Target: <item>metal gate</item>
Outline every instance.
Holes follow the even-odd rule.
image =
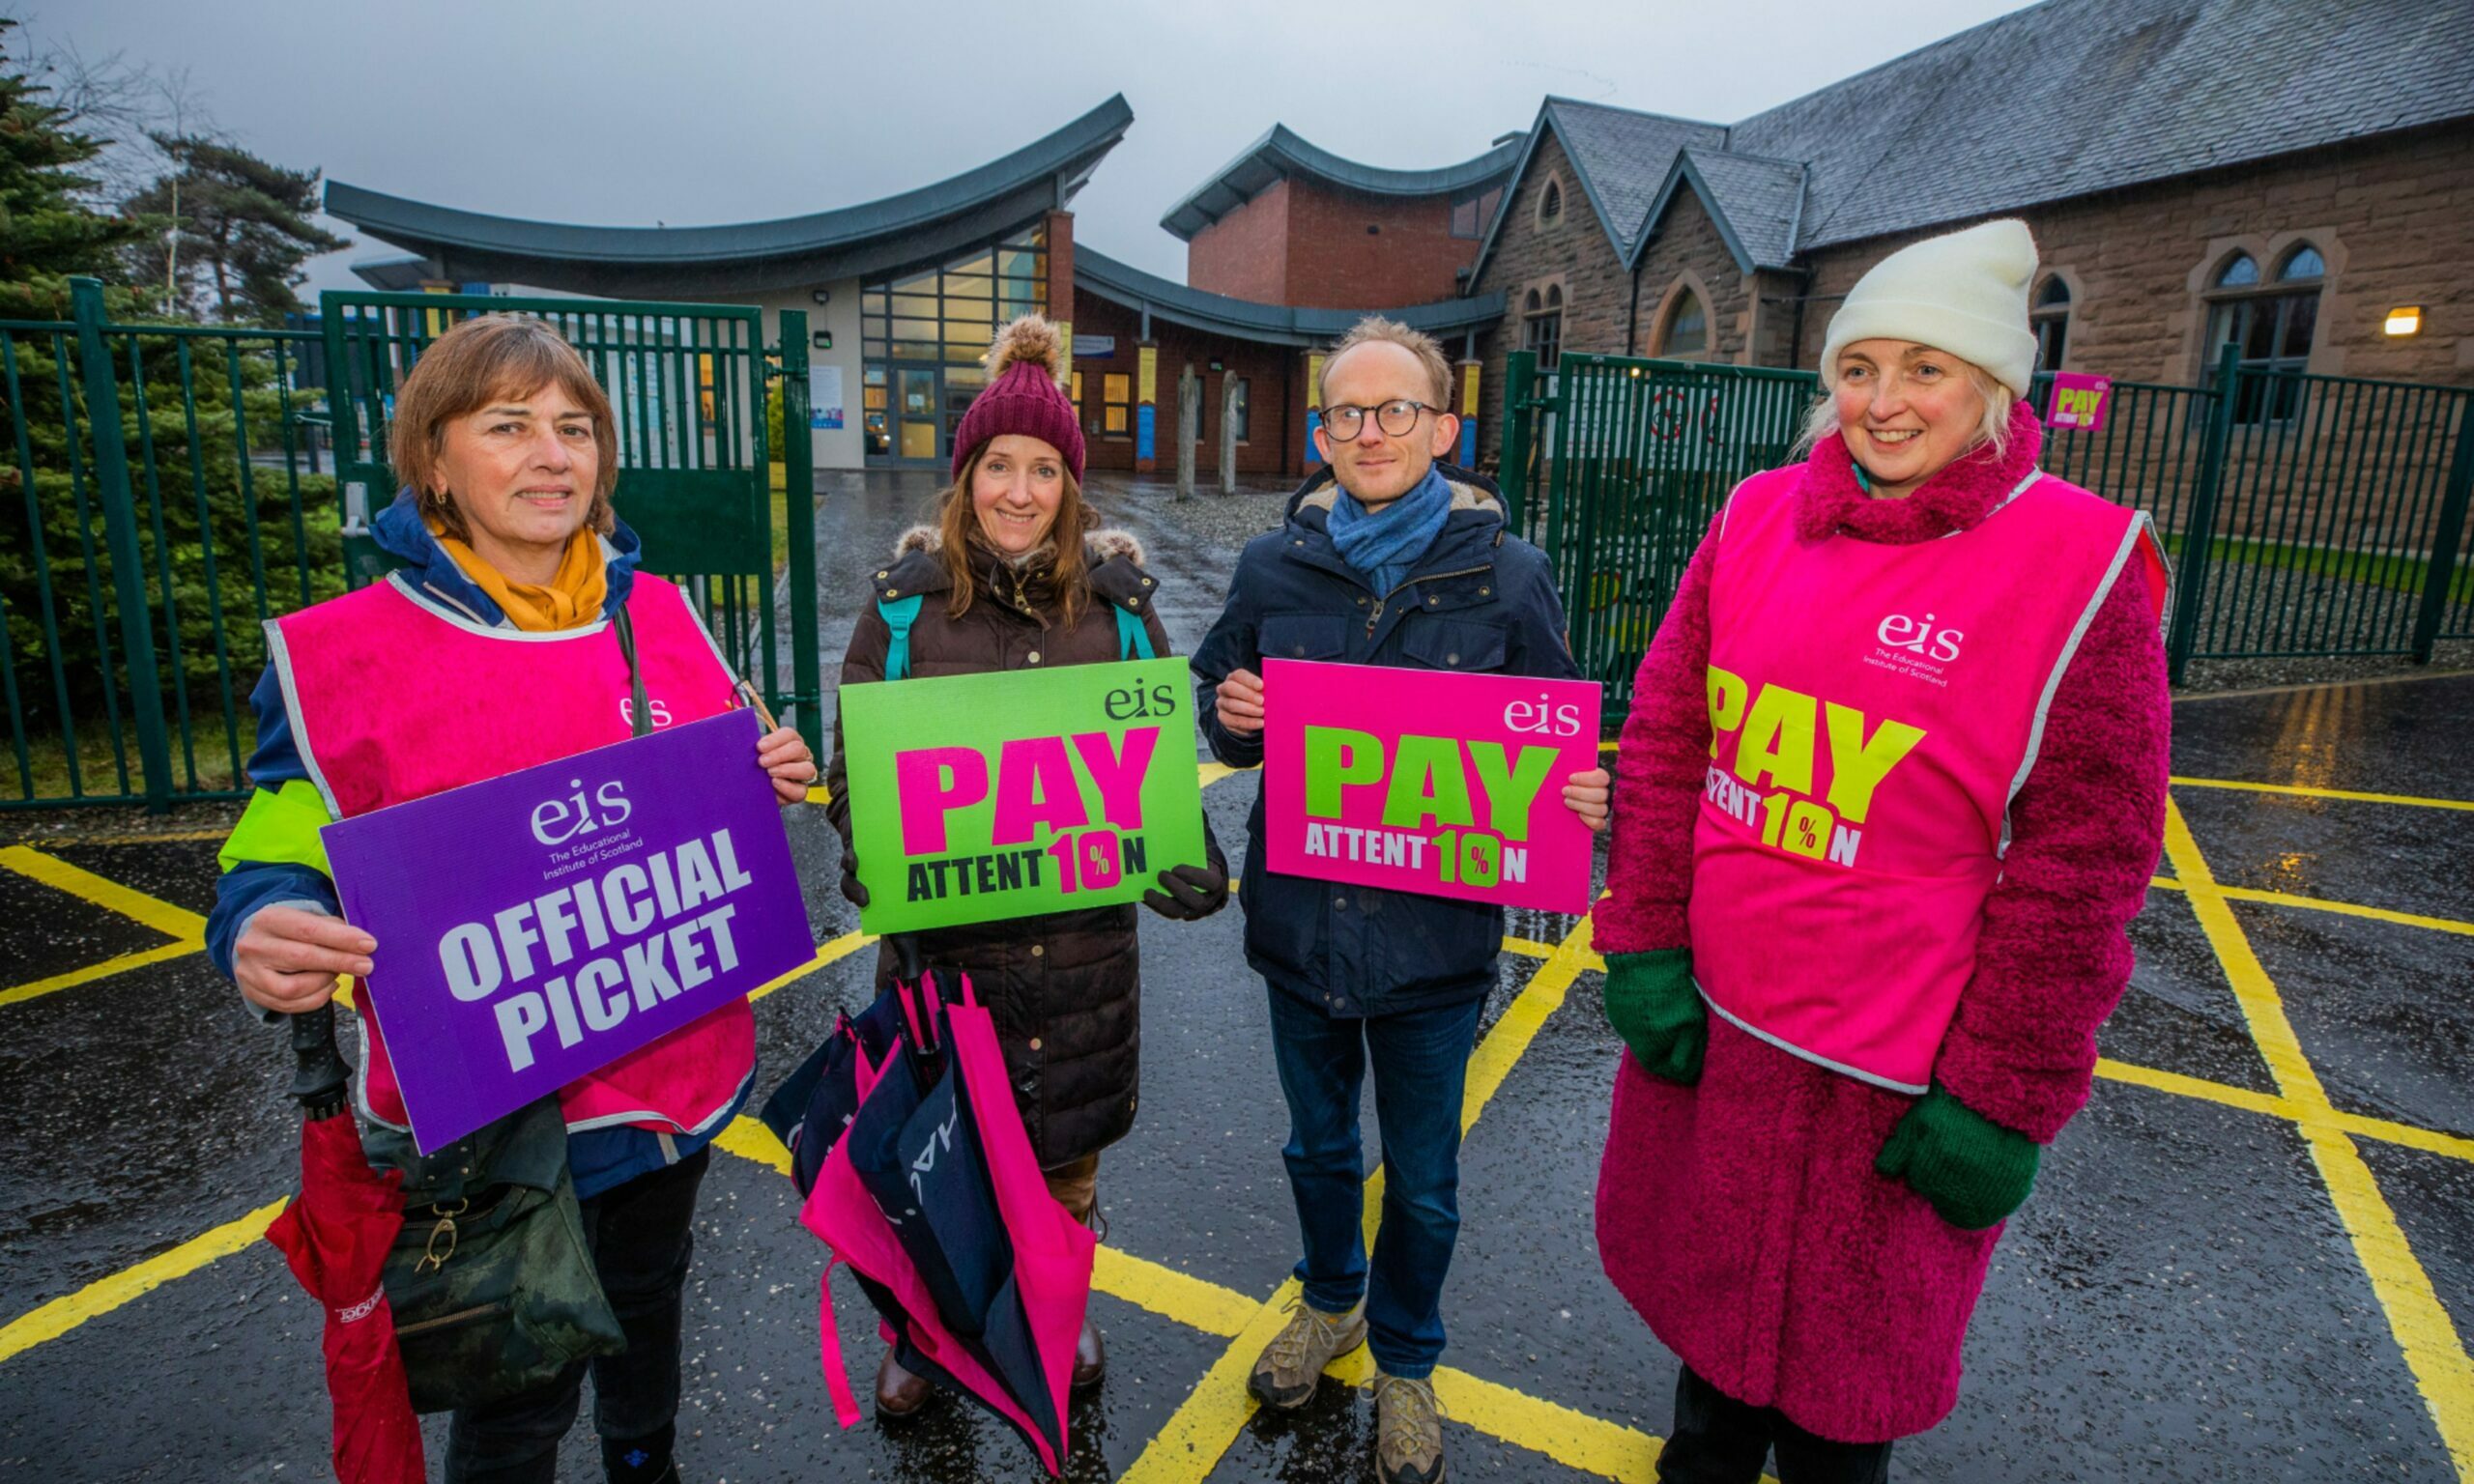
[[[2041,464],[2057,475],[2151,514],[2176,569],[2167,636],[2172,677],[2180,684],[2192,660],[2395,654],[2428,662],[2437,642],[2474,637],[2474,572],[2460,556],[2474,541],[2474,388],[2304,375],[2241,366],[2229,346],[2203,387],[2116,383],[2101,432],[2048,430]],[[1565,353],[1550,372],[1526,352],[1509,356],[1501,471],[1515,527],[1551,556],[1581,669],[1606,686],[1610,728],[1628,708],[1632,676],[1712,513],[1741,478],[1788,463],[1819,384],[1813,373]],[[2041,377],[2029,398],[2042,411],[2051,391]]]
[[[459,295],[329,291],[320,300],[350,580],[356,586],[376,574],[374,546],[355,538],[398,487],[385,460],[394,391],[427,346],[455,323],[482,313],[519,314],[545,320],[580,352],[613,405],[619,454],[617,512],[643,539],[645,568],[681,584],[697,601],[730,663],[765,692],[770,705],[821,751],[813,521],[786,493],[787,623],[777,622],[772,482],[776,467],[786,492],[812,489],[812,453],[806,431],[806,313],[782,311],[782,351],[766,352],[762,309],[750,306]],[[767,387],[782,379],[780,416],[768,420]],[[778,640],[786,626],[792,640],[786,667]]]
[[[242,798],[255,730],[246,699],[265,660],[260,623],[334,594],[375,573],[374,547],[354,537],[395,490],[383,457],[393,392],[423,348],[455,320],[488,310],[550,319],[582,352],[613,402],[621,447],[618,508],[645,536],[647,568],[681,582],[700,603],[729,658],[820,752],[820,708],[804,311],[782,311],[783,353],[764,344],[761,312],[750,307],[354,293],[325,294],[319,331],[109,322],[100,282],[73,279],[72,320],[0,322],[0,689],[11,729],[0,762],[0,809]]]

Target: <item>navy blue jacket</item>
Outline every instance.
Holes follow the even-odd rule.
[[[1219,724],[1213,688],[1237,668],[1259,671],[1263,657],[1582,679],[1566,644],[1564,616],[1546,556],[1506,529],[1500,493],[1492,481],[1445,463],[1454,499],[1444,528],[1405,583],[1382,594],[1340,557],[1326,527],[1337,487],[1327,468],[1292,496],[1282,528],[1251,540],[1242,554],[1224,611],[1192,657],[1205,739],[1217,758],[1232,767],[1256,767],[1262,760],[1261,733],[1234,734]],[[1505,914],[1493,905],[1312,880],[1266,870],[1262,801],[1258,785],[1240,890],[1249,963],[1274,985],[1339,1016],[1367,1016],[1439,1007],[1482,995],[1494,985]]]

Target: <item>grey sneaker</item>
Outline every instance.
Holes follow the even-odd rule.
[[[1440,1484],[1446,1474],[1441,1430],[1441,1408],[1428,1380],[1402,1378],[1378,1371],[1372,1384],[1377,1411],[1377,1475],[1387,1484]]]
[[[1290,1303],[1291,1320],[1261,1353],[1249,1378],[1249,1390],[1264,1404],[1284,1410],[1301,1406],[1312,1396],[1324,1368],[1336,1357],[1354,1350],[1365,1342],[1367,1332],[1363,1299],[1345,1315],[1327,1315],[1307,1305],[1301,1297]]]

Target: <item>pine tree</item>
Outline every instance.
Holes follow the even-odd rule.
[[[63,127],[64,112],[47,100],[47,92],[9,51],[16,21],[0,17],[0,317],[55,318],[67,314],[67,275],[109,271],[117,252],[138,235],[135,224],[92,211],[81,198],[97,183],[78,169],[101,155],[105,143]]]
[[[150,136],[175,168],[128,199],[122,208],[129,216],[169,228],[170,240],[159,234],[134,252],[140,282],[163,281],[166,252],[174,252],[184,289],[192,272],[211,283],[215,316],[228,323],[275,326],[303,307],[294,290],[305,277],[300,266],[308,256],[346,245],[312,220],[321,172],[286,170],[236,145],[208,138],[157,134]]]

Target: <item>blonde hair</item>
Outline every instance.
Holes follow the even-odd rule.
[[[985,443],[971,453],[957,478],[940,497],[936,526],[939,536],[939,556],[951,581],[947,615],[957,619],[967,612],[976,596],[977,578],[968,544],[978,529],[971,490],[976,471],[990,445]],[[1084,501],[1080,484],[1070,469],[1060,469],[1062,495],[1048,536],[1054,546],[1053,571],[1064,628],[1072,629],[1087,603],[1086,583],[1087,560],[1082,537],[1097,525],[1097,513]]]
[[[598,460],[587,523],[604,536],[616,529],[612,499],[618,474],[619,456],[611,403],[579,354],[551,326],[534,319],[496,312],[463,320],[420,352],[417,361],[397,391],[388,437],[388,458],[398,478],[434,513],[448,536],[467,540],[471,534],[461,512],[442,486],[440,463],[447,424],[501,400],[527,397],[544,385],[555,385],[591,418]]]
[[[1969,442],[1954,459],[1967,457],[1979,448],[1990,446],[1997,461],[2006,457],[2011,436],[2011,411],[2017,398],[2011,389],[1973,362],[1958,360],[1971,385],[1977,391],[1983,403],[1983,414]],[[1821,395],[1808,413],[1800,434],[1790,453],[1798,459],[1807,455],[1822,440],[1840,430],[1841,421],[1836,409],[1833,383],[1826,369]]]
[[[1432,406],[1438,413],[1452,413],[1452,366],[1439,342],[1432,336],[1397,321],[1379,316],[1369,316],[1360,320],[1324,357],[1315,389],[1317,404],[1328,401],[1328,379],[1342,355],[1362,345],[1380,342],[1399,345],[1417,357],[1432,387]]]

